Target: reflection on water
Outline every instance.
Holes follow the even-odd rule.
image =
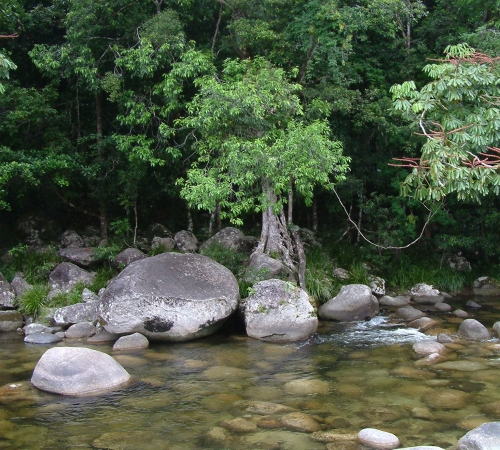
[[[335,449],[357,450],[354,438],[361,428],[372,427],[396,433],[404,446],[435,445],[451,450],[466,432],[484,422],[500,419],[500,342],[496,339],[481,343],[460,341],[450,344],[446,358],[433,365],[426,365],[414,358],[411,347],[415,341],[436,338],[402,326],[381,316],[371,321],[352,324],[322,323],[317,335],[306,342],[285,345],[267,344],[239,335],[219,335],[191,343],[155,345],[140,353],[118,354],[111,350],[111,345],[87,345],[83,341],[57,345],[84,345],[113,355],[135,378],[129,387],[99,397],[69,398],[41,392],[30,386],[29,382],[34,366],[47,347],[24,344],[18,336],[9,341],[4,334],[0,352],[0,449],[165,449],[184,450],[213,448],[238,450],[257,449],[310,450],[325,449],[329,439],[336,439]],[[485,303],[485,310],[474,313],[476,318],[489,327],[500,318],[497,304]],[[446,332],[453,334],[459,326],[452,316],[440,315],[443,324],[431,334]]]

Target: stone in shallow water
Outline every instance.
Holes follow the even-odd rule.
[[[221,426],[233,432],[240,433],[247,433],[257,431],[257,424],[247,419],[241,417],[222,422]]]
[[[201,377],[205,379],[212,380],[235,380],[243,378],[248,378],[253,376],[253,372],[247,370],[234,367],[224,366],[214,366],[207,369],[201,373]]]
[[[132,431],[120,432],[115,432],[105,433],[95,440],[92,445],[96,448],[111,450],[135,450],[139,449],[144,450],[154,450],[158,449],[167,450],[171,447],[163,440],[152,438],[151,433],[144,431]]]
[[[429,355],[433,353],[445,353],[446,347],[440,343],[435,341],[428,340],[416,342],[413,346],[413,350],[419,357],[423,357]]]
[[[320,430],[320,426],[317,420],[306,414],[301,412],[294,412],[287,414],[281,418],[282,424],[288,429],[294,431],[305,432],[310,433],[315,432]]]
[[[491,337],[489,332],[483,324],[474,319],[465,319],[460,325],[457,334],[460,337],[471,340],[487,340]]]
[[[288,406],[270,402],[254,401],[250,401],[252,402],[248,402],[248,406],[246,411],[253,414],[265,415],[280,414],[291,412],[293,410]]]
[[[37,344],[50,344],[62,341],[62,337],[55,334],[38,332],[27,335],[24,339],[24,342],[28,343]]]
[[[461,361],[449,361],[438,364],[434,366],[434,370],[448,370],[468,372],[473,372],[490,368],[488,366],[482,363],[474,361],[469,361],[463,360]]]
[[[42,390],[59,394],[77,396],[90,395],[109,390],[122,385],[129,381],[130,376],[123,367],[107,354],[86,348],[68,347],[53,347],[43,354],[35,367],[31,381],[34,386]]]
[[[335,429],[337,430],[321,431],[316,432],[311,435],[311,439],[316,442],[331,443],[343,442],[348,441],[357,441],[358,434],[350,430]]]
[[[91,336],[95,334],[96,328],[92,322],[80,322],[69,327],[65,334],[66,338],[70,338],[77,339]]]
[[[305,395],[316,394],[321,394],[326,395],[329,391],[330,387],[329,383],[321,380],[307,379],[300,379],[298,380],[294,380],[285,384],[284,388],[286,392],[293,394]]]
[[[23,321],[23,316],[17,311],[0,311],[0,332],[16,331],[18,328],[22,327]]]
[[[113,350],[124,350],[122,351],[131,350],[139,350],[144,349],[149,347],[149,342],[146,337],[139,333],[135,333],[130,335],[121,337],[117,340],[113,346]]]
[[[391,450],[399,447],[400,443],[399,439],[393,434],[383,431],[371,428],[365,428],[358,433],[358,439],[360,443],[374,449],[381,450]]]
[[[456,410],[463,409],[467,405],[471,398],[469,394],[463,392],[455,389],[434,389],[422,397],[422,401],[430,407],[434,409],[445,409]]]

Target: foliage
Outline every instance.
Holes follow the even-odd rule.
[[[95,273],[95,277],[93,281],[87,288],[97,294],[99,290],[106,287],[108,282],[113,278],[118,275],[118,270],[113,267],[109,265],[105,265],[97,269]]]
[[[235,276],[241,275],[244,267],[244,263],[248,260],[248,255],[240,252],[236,250],[217,243],[214,243],[201,250],[201,254],[210,258],[229,269]]]
[[[35,284],[32,288],[27,291],[18,298],[16,300],[17,305],[19,310],[22,314],[36,316],[41,308],[47,304],[47,295],[50,289],[48,285],[44,284]]]
[[[321,303],[325,303],[336,295],[340,287],[340,281],[333,277],[334,263],[322,249],[314,248],[307,252],[306,281],[306,290],[311,298]]]
[[[48,247],[43,250],[30,249],[26,244],[19,244],[7,252],[11,258],[11,263],[15,270],[23,273],[25,278],[28,283],[35,284],[45,282],[50,272],[55,266],[61,262],[61,258],[56,253],[55,249],[52,247]]]
[[[83,290],[86,286],[82,283],[77,283],[71,291],[67,292],[62,292],[57,294],[48,301],[46,305],[47,306],[55,308],[59,308],[72,305],[74,304],[81,303],[81,295]]]
[[[307,203],[311,202],[314,185],[319,184],[332,186],[331,174],[342,180],[349,159],[341,155],[341,143],[330,140],[328,125],[322,121],[307,123],[299,119],[303,112],[297,93],[300,87],[287,81],[285,72],[272,66],[262,58],[251,60],[225,60],[221,81],[212,75],[199,78],[196,82],[200,90],[188,107],[189,116],[177,121],[178,126],[190,128],[198,137],[193,145],[198,155],[198,161],[194,163],[182,185],[181,195],[193,206],[203,209],[212,210],[219,204],[222,211],[221,216],[230,218],[233,223],[241,224],[240,214],[249,211],[261,211],[270,206],[265,188],[266,184],[278,197],[288,191],[291,178],[297,190]],[[284,197],[273,204],[275,212],[282,209]]]
[[[395,109],[401,111],[406,118],[413,120],[414,127],[423,133],[425,140],[421,152],[420,160],[406,160],[406,165],[412,169],[401,188],[402,196],[412,195],[421,200],[426,199],[439,200],[454,192],[460,200],[477,200],[491,192],[498,196],[500,192],[500,150],[493,149],[500,146],[500,71],[500,61],[478,53],[466,44],[446,47],[446,58],[426,66],[424,70],[433,80],[418,91],[415,83],[410,81],[391,87]]]

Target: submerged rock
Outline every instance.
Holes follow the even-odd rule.
[[[131,263],[115,278],[111,281],[98,302],[100,316],[105,329],[111,333],[122,334],[140,333],[153,340],[166,341],[184,341],[208,335],[216,331],[231,314],[236,311],[239,299],[239,288],[235,277],[227,268],[204,256],[195,254],[164,253],[159,255]]]
[[[42,390],[64,395],[81,396],[95,394],[115,388],[129,382],[130,376],[124,368],[109,355],[88,348],[66,347],[53,347],[43,354],[35,367],[31,381],[34,386]]]
[[[10,311],[0,311],[0,332],[4,332],[15,331],[22,326],[23,322],[23,316],[17,311],[12,310]]]

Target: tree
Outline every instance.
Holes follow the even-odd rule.
[[[343,156],[341,142],[331,140],[327,122],[319,120],[308,122],[302,119],[303,112],[298,95],[301,86],[288,82],[285,71],[274,67],[264,57],[252,60],[226,60],[220,77],[215,73],[195,80],[199,92],[188,105],[188,115],[176,122],[178,127],[188,129],[194,139],[192,145],[198,157],[182,183],[181,195],[193,206],[211,211],[220,204],[222,217],[226,217],[236,224],[241,224],[241,214],[249,211],[262,213],[262,228],[260,240],[255,253],[264,253],[280,258],[294,274],[298,269],[293,259],[300,250],[290,233],[291,224],[287,222],[283,209],[291,185],[310,205],[315,185],[333,186],[332,175],[341,180],[348,167],[349,159]]]
[[[397,159],[401,166],[413,169],[402,185],[401,194],[413,195],[420,199],[442,200],[446,195],[455,193],[459,200],[477,200],[490,192],[498,195],[500,191],[500,118],[500,60],[478,52],[466,44],[446,47],[446,57],[426,66],[423,70],[434,80],[418,90],[412,80],[391,88],[395,109],[402,112],[404,117],[411,120],[425,140],[418,158],[405,157]]]

